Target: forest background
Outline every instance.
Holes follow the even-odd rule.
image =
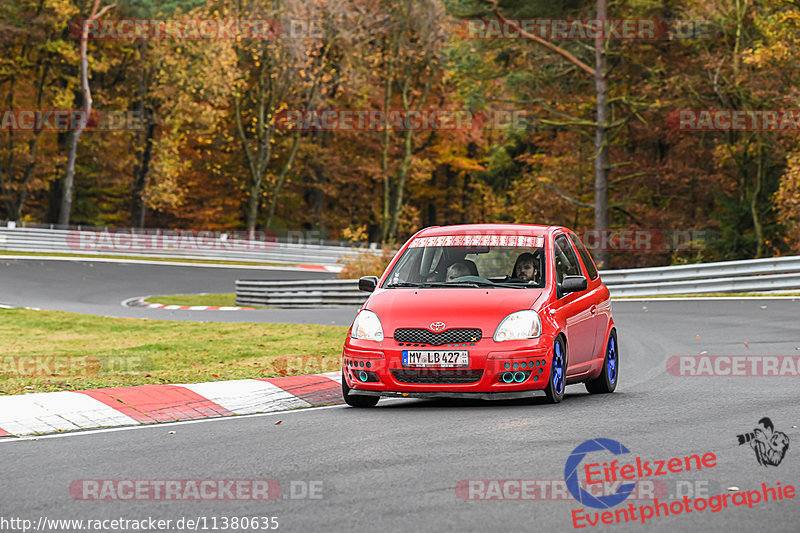
[[[114,227],[232,230],[308,231],[327,239],[397,245],[425,226],[485,222],[560,224],[576,230],[643,230],[664,236],[667,246],[630,250],[592,249],[602,266],[641,266],[762,257],[800,253],[800,123],[775,130],[684,131],[675,125],[681,110],[793,110],[797,121],[800,74],[800,8],[796,2],[753,0],[580,1],[506,0],[327,0],[260,1],[252,0],[4,0],[0,5],[0,220]],[[88,32],[85,19],[119,21],[189,20],[273,20],[268,38],[121,38],[112,32]],[[292,113],[311,118],[321,110],[355,111],[467,113],[471,120],[459,127],[360,129],[286,126]],[[538,38],[514,34],[514,21],[531,20],[624,19],[663,21],[657,39]],[[103,123],[55,131],[45,126],[14,127],[21,110],[86,109],[88,101]],[[486,33],[492,21],[506,33]]]

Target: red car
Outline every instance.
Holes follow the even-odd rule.
[[[395,256],[381,279],[370,275],[359,280],[359,289],[372,292],[357,315],[344,343],[342,388],[345,402],[354,407],[374,407],[381,396],[403,397],[505,399],[543,395],[553,404],[563,399],[565,385],[583,382],[590,393],[613,393],[618,382],[619,360],[616,330],[611,313],[610,296],[588,251],[572,231],[558,226],[483,224],[425,228],[413,236]]]

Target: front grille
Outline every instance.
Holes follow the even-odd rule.
[[[454,328],[439,333],[435,333],[423,328],[401,328],[394,331],[394,338],[397,342],[423,344],[438,346],[446,344],[465,343],[475,342],[481,339],[482,333],[479,328]]]
[[[424,384],[461,384],[474,383],[480,381],[484,372],[483,369],[392,369],[391,371],[394,378],[398,381],[403,383]]]

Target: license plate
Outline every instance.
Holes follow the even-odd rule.
[[[465,367],[469,366],[469,362],[468,351],[455,351],[451,350],[433,351],[418,351],[402,350],[402,362],[403,366],[421,366],[425,367],[429,366],[448,367]]]

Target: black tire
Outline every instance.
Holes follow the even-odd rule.
[[[555,339],[553,350],[553,357],[551,363],[551,371],[548,378],[548,383],[545,391],[547,402],[555,404],[561,402],[563,398],[566,384],[566,348],[563,340],[560,336]]]
[[[585,386],[588,392],[592,394],[604,394],[614,392],[619,379],[619,347],[618,345],[616,331],[612,329],[606,345],[606,351],[603,363],[603,369],[600,375],[595,379],[585,382]]]
[[[342,376],[342,392],[345,403],[352,407],[363,408],[367,408],[376,406],[380,398],[379,396],[371,396],[350,394],[350,387],[348,386],[343,371]]]

